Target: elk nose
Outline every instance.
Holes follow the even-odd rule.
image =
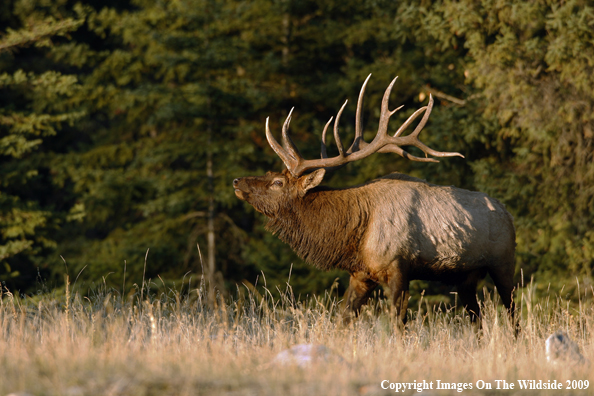
[[[233,180],[233,186],[236,187],[237,187],[237,186],[239,182],[239,178],[237,178]]]

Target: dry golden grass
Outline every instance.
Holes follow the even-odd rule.
[[[439,310],[422,302],[409,312],[409,322],[403,333],[396,330],[385,301],[379,299],[349,327],[341,328],[337,319],[337,302],[328,296],[301,302],[294,301],[289,290],[277,300],[270,294],[260,296],[244,289],[240,297],[213,305],[206,302],[203,287],[182,295],[174,291],[158,295],[136,294],[122,300],[116,292],[103,291],[90,298],[82,298],[77,294],[55,298],[15,299],[9,292],[2,295],[0,314],[0,396],[11,394],[30,395],[372,395],[394,394],[394,390],[382,390],[381,383],[385,380],[393,382],[433,381],[434,390],[424,390],[423,394],[441,395],[458,394],[456,390],[436,390],[436,381],[472,384],[473,390],[464,390],[463,394],[496,394],[497,380],[505,380],[516,387],[506,394],[580,394],[594,389],[594,373],[589,363],[550,364],[545,357],[545,338],[562,328],[576,341],[586,359],[594,360],[591,338],[594,322],[594,309],[583,300],[573,309],[567,301],[553,295],[534,301],[530,286],[518,293],[521,332],[517,338],[501,306],[488,299],[484,303],[483,329],[478,332],[461,310]],[[270,363],[280,351],[301,343],[323,344],[344,358],[344,363],[319,361],[305,368]],[[563,382],[563,391],[519,390],[518,380],[554,380]],[[565,390],[567,380],[588,380],[591,385],[587,391]],[[479,379],[492,385],[492,391],[475,389]]]

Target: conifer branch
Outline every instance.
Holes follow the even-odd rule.
[[[5,51],[12,51],[18,47],[26,47],[32,44],[39,46],[50,46],[51,42],[50,37],[56,35],[63,36],[72,31],[76,30],[84,21],[84,19],[76,19],[68,18],[61,21],[47,20],[41,23],[36,24],[29,28],[24,28],[17,30],[9,29],[0,42],[0,52]]]

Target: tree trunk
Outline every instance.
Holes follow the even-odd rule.
[[[214,222],[215,214],[214,191],[214,181],[213,170],[212,153],[210,148],[207,154],[207,174],[209,197],[207,219],[207,243],[208,247],[207,252],[207,268],[209,288],[209,300],[214,303],[215,293],[215,231]],[[211,127],[209,121],[209,139],[210,140]]]

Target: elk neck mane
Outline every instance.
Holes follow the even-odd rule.
[[[334,189],[319,187],[309,191],[304,197],[292,200],[275,216],[270,218],[266,228],[285,242],[305,261],[323,270],[338,268],[350,271],[359,270],[362,266],[362,261],[360,255],[360,247],[369,219],[369,206],[363,195],[356,192],[356,188],[340,189]]]

